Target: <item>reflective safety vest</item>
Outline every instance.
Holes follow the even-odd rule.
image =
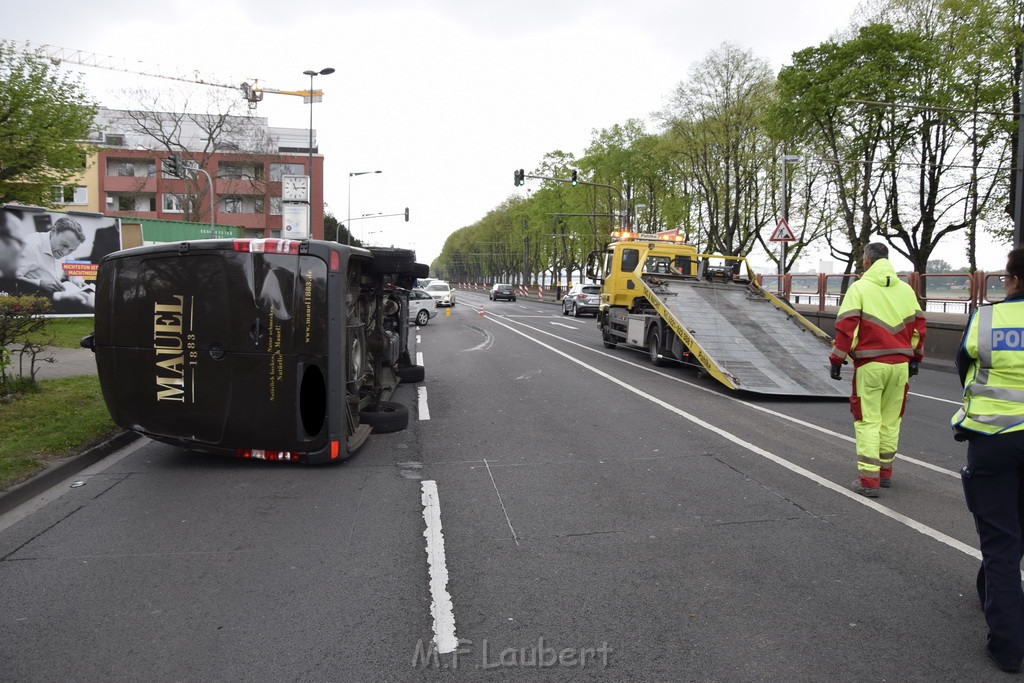
[[[991,434],[1024,430],[1024,301],[1013,301],[980,307],[970,321],[962,342],[962,349],[972,360],[965,381],[963,406],[951,419],[951,426],[980,433]]]

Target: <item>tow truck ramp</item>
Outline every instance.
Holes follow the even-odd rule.
[[[756,393],[793,396],[848,397],[849,382],[838,382],[830,378],[828,358],[832,340],[804,317],[754,283],[732,280],[669,279],[645,276],[642,280],[645,296],[709,372],[730,388]]]

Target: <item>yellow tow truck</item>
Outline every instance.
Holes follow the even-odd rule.
[[[655,366],[671,361],[694,364],[730,389],[763,394],[832,397],[847,397],[848,385],[830,380],[827,360],[833,339],[781,299],[761,287],[744,257],[702,254],[676,234],[642,234],[617,230],[605,250],[592,252],[588,261],[587,276],[602,283],[601,300],[597,321],[606,349],[621,345],[644,348]]]

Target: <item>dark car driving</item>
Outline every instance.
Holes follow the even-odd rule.
[[[504,300],[516,301],[516,292],[514,288],[511,284],[494,284],[489,293],[489,299],[493,300],[506,299]]]

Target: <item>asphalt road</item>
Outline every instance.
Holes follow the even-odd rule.
[[[894,486],[872,502],[844,488],[856,476],[852,422],[846,402],[737,397],[684,367],[653,368],[642,351],[603,348],[592,317],[574,319],[533,301],[488,302],[485,294],[459,292],[459,304],[421,328],[417,345],[428,378],[420,385],[400,387],[395,398],[412,408],[409,430],[373,437],[351,461],[322,468],[213,458],[142,440],[74,478],[0,519],[0,680],[171,681],[227,680],[371,681],[508,679],[652,681],[999,680],[1003,677],[984,657],[985,626],[974,592],[977,540],[956,473],[965,454],[946,426],[959,397],[955,375],[925,367],[912,384]],[[457,643],[457,652],[433,653],[433,640]]]

